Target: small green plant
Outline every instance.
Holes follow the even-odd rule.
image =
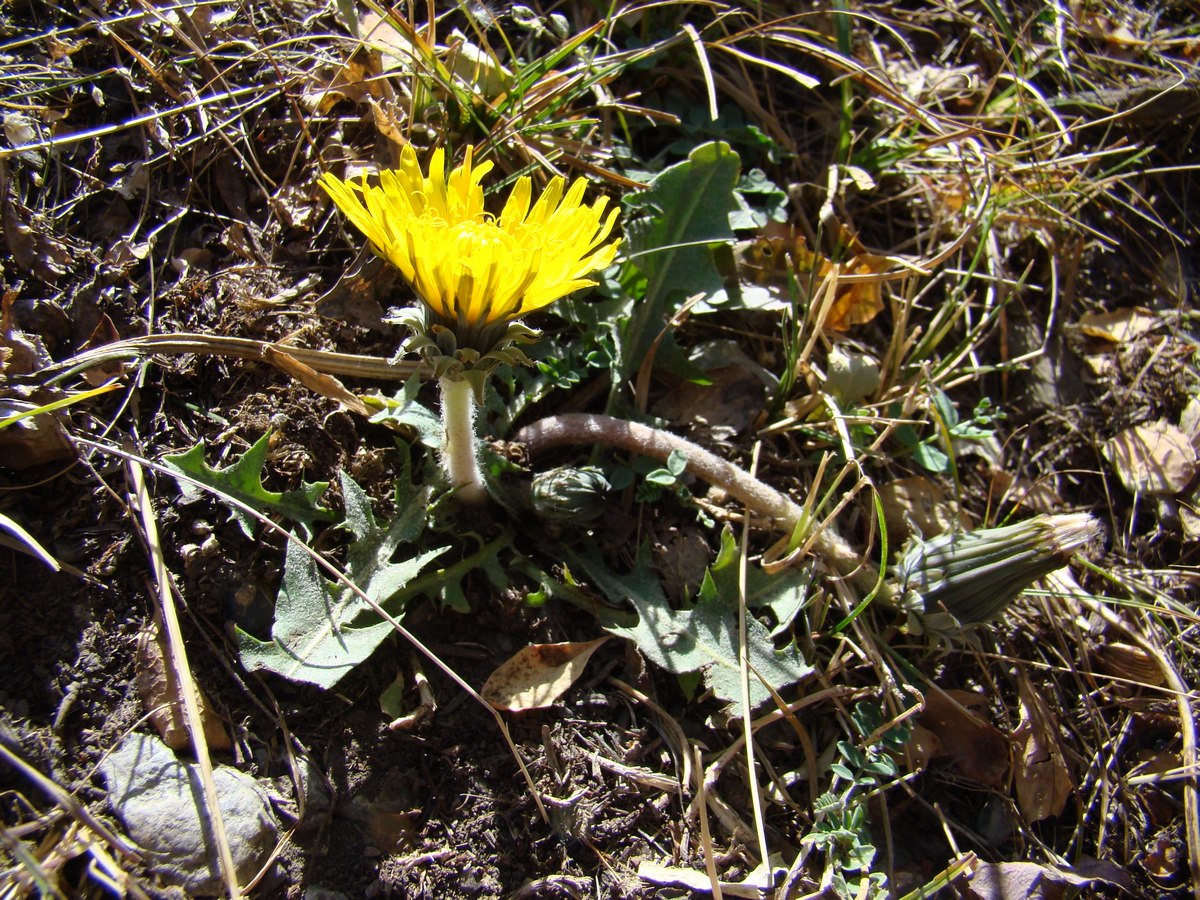
[[[911,729],[905,722],[886,728],[882,707],[877,703],[862,701],[853,709],[852,718],[856,731],[870,742],[861,747],[850,741],[840,741],[837,745],[838,761],[829,765],[834,777],[830,790],[819,797],[815,804],[816,821],[813,830],[804,840],[824,851],[826,869],[830,882],[840,897],[853,898],[887,896],[886,875],[870,870],[876,854],[867,817],[866,800],[886,781],[894,779],[900,774],[893,755],[901,751],[911,735]]]
[[[683,499],[691,498],[690,492],[680,479],[687,467],[687,456],[678,450],[671,452],[664,467],[654,468],[644,474],[644,480],[638,487],[635,495],[638,502],[651,503],[657,501],[664,491],[670,492]]]
[[[996,424],[1005,418],[1004,412],[996,408],[990,398],[984,397],[976,405],[969,420],[961,420],[953,402],[943,390],[935,389],[932,394],[931,411],[935,430],[923,438],[914,426],[906,423],[896,429],[895,434],[904,449],[922,469],[938,474],[949,474],[954,469],[952,454],[956,441],[985,441],[993,436]],[[893,408],[893,414],[899,413],[898,408]]]

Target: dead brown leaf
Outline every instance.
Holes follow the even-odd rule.
[[[1165,677],[1159,664],[1143,649],[1135,645],[1111,641],[1106,641],[1092,650],[1096,663],[1101,670],[1115,677],[1141,684],[1159,686],[1165,684]]]
[[[3,208],[0,214],[0,228],[16,266],[44,281],[53,283],[69,270],[74,261],[74,257],[69,247],[61,240],[48,232],[44,226],[39,228],[31,224],[32,212],[9,197],[7,187],[0,178],[0,189],[5,193],[0,199]]]
[[[1116,344],[1127,343],[1155,328],[1162,321],[1156,313],[1140,307],[1126,307],[1109,312],[1084,314],[1078,321],[1077,327],[1084,336]]]
[[[72,458],[75,449],[52,413],[44,413],[23,418],[0,430],[0,467],[20,470]],[[23,401],[0,399],[0,420],[26,412],[37,407]]]
[[[913,725],[909,739],[904,748],[904,754],[910,772],[924,771],[932,759],[946,755],[946,751],[936,733],[918,723]]]
[[[377,131],[381,135],[386,138],[398,149],[407,145],[409,141],[405,133],[404,117],[405,113],[401,106],[393,102],[382,103],[369,97],[368,101]]]
[[[835,298],[824,323],[825,330],[843,332],[856,325],[865,324],[873,320],[884,308],[881,289],[882,280],[872,280],[839,284]],[[873,276],[883,274],[891,266],[886,258],[865,253],[853,257],[843,266],[841,274],[852,276]],[[832,266],[822,267],[821,277],[826,277]]]
[[[56,398],[47,391],[9,388],[0,399],[0,421],[24,414],[23,418],[17,419],[0,429],[0,467],[19,470],[71,458],[75,450],[53,413],[27,414]],[[12,308],[17,292],[8,289],[0,300],[0,387],[11,376],[28,375],[52,360],[39,337],[25,333],[15,327]]]
[[[882,278],[869,277],[858,280],[858,276],[880,276],[892,266],[887,258],[868,253],[856,236],[847,231],[840,236],[843,249],[837,269],[838,281],[833,299],[824,321],[824,330],[842,332],[853,326],[872,321],[883,309],[881,288]],[[789,233],[785,235],[763,236],[743,249],[739,261],[740,271],[756,283],[787,284],[789,269],[803,289],[810,287],[815,291],[824,279],[833,277],[835,262],[820,252],[810,249],[803,235]],[[856,276],[854,281],[841,281],[843,276]]]
[[[986,699],[981,695],[965,691],[941,691],[931,690],[926,696],[920,723],[938,737],[945,755],[950,757],[959,773],[977,784],[995,788],[1003,788],[1010,765],[1009,743],[1002,733],[992,725],[968,710],[965,706],[981,704]]]
[[[352,412],[368,418],[373,413],[359,397],[350,391],[336,378],[316,370],[277,347],[268,345],[263,348],[264,359],[314,392],[340,403]]]
[[[1119,433],[1104,445],[1103,453],[1130,494],[1146,496],[1167,496],[1180,493],[1188,486],[1195,474],[1197,453],[1186,434],[1169,422],[1161,421],[1134,426]]]
[[[81,373],[90,386],[97,387],[123,375],[125,366],[121,360],[110,360],[96,365]],[[94,349],[120,340],[120,335],[109,316],[102,313],[96,327],[80,350]]]
[[[363,825],[373,847],[376,851],[388,854],[398,854],[412,849],[417,840],[418,826],[424,812],[412,803],[402,790],[385,788],[380,797],[370,799],[361,795],[352,797],[338,806],[338,815]],[[394,792],[403,796],[393,797]]]
[[[381,332],[387,331],[388,327],[383,321],[384,312],[382,301],[400,290],[400,275],[393,267],[380,265],[369,251],[364,251],[361,265],[356,264],[352,269],[344,273],[330,289],[316,301],[315,310],[319,315]]]
[[[1168,888],[1178,885],[1184,870],[1184,862],[1181,858],[1182,849],[1169,833],[1160,833],[1149,843],[1140,859],[1141,867],[1159,885]]]
[[[27,334],[16,327],[13,312],[13,305],[17,297],[16,290],[7,290],[0,299],[0,349],[6,351],[0,359],[0,376],[28,375],[53,361],[39,336]]]
[[[433,49],[415,33],[405,34],[395,23],[401,20],[372,11],[366,11],[360,19],[360,30],[364,37],[365,43],[379,53],[384,71],[407,71],[412,69],[415,61],[420,60],[427,63],[433,58]]]
[[[1015,474],[996,467],[988,471],[989,487],[992,494],[999,497],[1002,503],[1011,503],[1024,509],[1040,514],[1051,515],[1061,512],[1067,504],[1048,480],[1040,479],[1032,482],[1019,474]]]
[[[1078,896],[1081,889],[1097,887],[1103,885],[1132,890],[1132,880],[1126,871],[1114,863],[1086,858],[1072,867],[1055,868],[1030,862],[978,863],[970,876],[954,883],[959,895],[967,900],[1060,900],[1069,896]]]
[[[1013,735],[1017,761],[1014,774],[1018,807],[1027,823],[1032,823],[1061,814],[1074,788],[1074,779],[1065,759],[1054,715],[1024,671],[1018,674],[1018,690],[1021,715],[1019,724]]]
[[[1193,446],[1200,452],[1200,396],[1192,396],[1180,416],[1179,427],[1189,438]]]
[[[678,425],[693,426],[697,425],[728,428],[731,432],[740,432],[748,427],[762,407],[764,395],[763,382],[752,372],[738,366],[727,366],[704,372],[710,383],[701,385],[690,381],[683,382],[659,399],[652,408],[653,413]]]
[[[1200,541],[1200,487],[1191,492],[1190,496],[1185,497],[1179,507],[1181,528],[1184,540],[1191,542]]]
[[[387,93],[386,84],[381,77],[383,69],[380,52],[360,46],[328,82],[315,85],[302,95],[301,101],[309,110],[321,114],[328,113],[338,102],[347,101],[358,104],[368,97],[382,97]]]
[[[911,536],[929,538],[969,524],[969,520],[956,503],[951,500],[940,485],[925,476],[912,476],[887,483],[879,489],[890,544],[897,547]]]
[[[512,711],[521,711],[551,706],[580,676],[592,653],[608,640],[607,636],[592,641],[532,645],[522,649],[493,672],[481,689],[482,696],[495,708]]]
[[[185,714],[179,696],[176,678],[166,662],[166,645],[161,631],[153,622],[138,634],[136,684],[143,706],[151,722],[161,735],[164,743],[173,750],[180,750],[189,746],[190,740]],[[231,740],[221,720],[212,712],[203,693],[197,687],[197,699],[206,742],[211,750],[225,750],[230,748]]]

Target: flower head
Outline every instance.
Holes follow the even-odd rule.
[[[404,147],[399,168],[381,172],[378,185],[345,181],[326,173],[319,182],[350,221],[368,238],[374,251],[395,266],[411,284],[434,320],[428,324],[452,331],[457,345],[485,354],[504,339],[509,323],[581,288],[597,284],[589,275],[612,264],[620,240],[608,241],[618,213],[614,208],[605,215],[608,198],[601,197],[589,206],[582,204],[587,182],[580,178],[568,187],[564,179],[556,176],[533,204],[529,177],[517,180],[498,218],[485,211],[481,179],[492,169],[492,162],[474,163],[472,149],[468,147],[463,164],[445,175],[444,151],[435,150],[425,175],[411,146]]]
[[[900,587],[900,606],[910,613],[909,629],[949,637],[962,635],[967,629],[999,617],[1016,597],[1037,579],[1065,565],[1071,556],[1099,533],[1099,523],[1087,513],[1042,515],[1008,526],[937,535],[928,541],[914,540],[893,572]]]

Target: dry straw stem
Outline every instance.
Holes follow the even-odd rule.
[[[9,748],[4,737],[0,733],[0,760],[38,787],[45,795],[85,827],[92,831],[132,863],[141,862],[141,856],[137,849],[96,817],[70,793],[29,764]]]
[[[701,769],[693,765],[691,745],[678,721],[643,692],[614,676],[609,676],[609,682],[628,697],[645,706],[655,718],[663,740],[670,748],[672,757],[679,760],[682,770],[678,776],[678,784],[685,790],[699,790],[701,786],[700,775]]]
[[[157,588],[160,606],[159,613],[167,636],[168,662],[173,670],[199,767],[205,806],[212,823],[222,873],[229,896],[235,899],[245,896],[239,882],[213,775],[213,769],[199,706],[198,691],[191,674],[174,600],[169,572],[166,567],[158,534],[154,508],[145,484],[142,468],[135,459],[126,459],[127,470],[132,487],[130,498],[133,507],[139,514]]]
[[[392,361],[385,358],[296,347],[288,344],[233,337],[184,332],[172,334],[157,334],[120,340],[92,349],[40,370],[33,376],[41,383],[50,383],[99,365],[131,358],[143,358],[154,355],[185,355],[192,354],[225,356],[253,360],[268,360],[269,350],[280,351],[324,374],[388,381],[404,381],[418,373],[427,374],[427,367],[421,362],[406,360]]]
[[[1175,697],[1179,714],[1182,749],[1182,770],[1191,774],[1183,782],[1186,837],[1192,895],[1195,900],[1200,900],[1200,787],[1198,783],[1198,755],[1196,721],[1191,707],[1192,695],[1164,648],[1155,639],[1140,632],[1102,603],[1087,597],[1079,597],[1080,601],[1092,612],[1102,618],[1111,626],[1124,632],[1156,662]]]
[[[758,779],[752,730],[750,694],[750,668],[747,629],[747,583],[749,559],[749,535],[752,515],[748,508],[742,530],[740,554],[738,564],[738,646],[740,685],[742,698],[742,727],[746,742],[746,765],[751,802],[754,815],[760,862],[767,865],[770,857],[765,825],[764,804]],[[750,473],[752,478],[757,469],[762,442],[755,442]],[[772,696],[778,704],[783,699],[771,688]]]

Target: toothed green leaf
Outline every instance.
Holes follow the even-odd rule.
[[[240,501],[266,515],[275,514],[305,526],[304,533],[308,534],[315,523],[334,520],[333,512],[318,502],[329,487],[328,482],[304,483],[300,491],[276,492],[265,489],[262,482],[262,473],[266,462],[271,432],[267,432],[235,462],[224,468],[213,468],[204,461],[205,443],[201,441],[184,453],[163,457],[166,466],[212,489],[218,496],[225,495]],[[247,537],[253,537],[254,517],[235,506],[231,506],[233,517]],[[190,501],[202,493],[202,489],[186,479],[177,479],[183,496]]]
[[[725,142],[710,142],[694,148],[687,159],[660,172],[647,190],[627,195],[624,228],[630,256],[646,279],[645,296],[631,305],[627,322],[619,329],[621,384],[633,378],[656,340],[662,341],[657,355],[674,346],[669,336],[662,338],[663,325],[676,311],[681,302],[698,293],[715,302],[724,299],[725,280],[717,268],[709,245],[721,245],[734,239],[728,216],[737,206],[734,193],[740,170],[740,158]]]
[[[424,446],[439,450],[443,444],[441,419],[416,399],[422,382],[419,376],[412,376],[392,399],[381,395],[363,397],[364,402],[371,408],[376,409],[368,421],[382,424],[391,429],[403,433],[409,432]]]
[[[261,641],[238,629],[241,662],[249,670],[265,670],[327,689],[368,658],[393,629],[390,623],[382,620],[369,604],[342,583],[329,580],[317,562],[295,541],[288,541],[283,580],[277,599],[271,641]],[[414,541],[424,530],[430,489],[406,485],[397,489],[397,516],[389,523],[378,523],[371,510],[369,498],[349,476],[343,474],[341,481],[346,505],[345,528],[357,539],[347,548],[345,572],[351,581],[395,618],[401,615],[408,596],[403,589],[447,547],[418,553],[394,563],[392,559],[401,544]]]
[[[768,574],[759,566],[751,564],[747,569],[746,600],[749,608],[756,611],[768,610],[775,619],[775,628],[770,634],[774,638],[786,631],[795,617],[807,603],[811,577],[806,571],[792,569],[776,574]],[[740,551],[735,537],[729,527],[722,531],[721,544],[716,560],[706,572],[700,588],[700,597],[706,599],[722,598],[727,602],[737,603]]]
[[[676,675],[701,671],[708,689],[736,712],[742,695],[738,654],[738,618],[736,597],[702,596],[691,610],[673,610],[656,576],[651,572],[642,554],[631,572],[623,575],[612,572],[600,557],[590,550],[570,554],[569,563],[587,573],[591,581],[615,603],[631,602],[640,620],[632,627],[607,627],[611,633],[634,641],[642,653],[654,664]],[[749,694],[752,708],[768,702],[772,697],[759,676],[779,692],[813,672],[794,646],[776,651],[766,628],[751,616],[747,620],[747,638],[750,667]]]

